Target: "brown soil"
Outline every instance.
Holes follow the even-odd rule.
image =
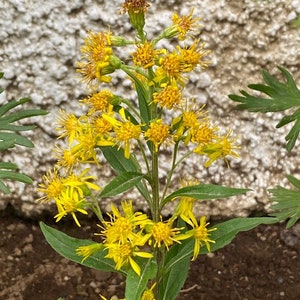
[[[268,226],[261,226],[249,232],[240,233],[230,245],[215,253],[208,255],[203,255],[192,265],[187,282],[178,298],[183,300],[216,299],[252,299],[292,299],[300,299],[300,223],[287,231],[283,224]],[[24,219],[17,216],[9,208],[0,213],[0,228],[2,235],[0,242],[0,300],[57,300],[60,296],[64,299],[89,300],[99,299],[99,292],[108,297],[115,295],[119,297],[124,296],[124,283],[123,278],[117,275],[93,270],[69,261],[56,254],[45,241],[38,225],[38,221]],[[76,227],[66,222],[58,223],[59,228],[70,235],[89,238],[94,230],[88,225],[83,225],[79,236]],[[43,221],[50,225],[54,225],[52,218],[44,217]]]

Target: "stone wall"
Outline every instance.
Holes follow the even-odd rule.
[[[235,104],[226,97],[251,83],[261,81],[260,70],[265,68],[274,74],[279,73],[275,66],[280,65],[289,69],[300,83],[300,34],[300,30],[291,27],[290,21],[300,16],[300,1],[260,0],[227,1],[223,0],[159,1],[152,1],[148,13],[146,28],[150,38],[158,33],[169,24],[173,10],[185,15],[194,7],[194,14],[201,17],[203,26],[201,34],[201,38],[212,51],[210,56],[211,66],[204,71],[195,73],[191,78],[188,91],[189,95],[196,98],[200,105],[205,103],[215,123],[225,130],[232,128],[234,134],[241,140],[240,160],[231,160],[231,168],[227,169],[221,161],[204,170],[198,162],[190,160],[184,165],[177,179],[192,173],[202,182],[209,182],[230,186],[251,188],[253,191],[242,197],[198,204],[198,214],[219,215],[248,215],[255,211],[267,209],[268,203],[267,188],[286,183],[283,176],[287,173],[297,175],[299,160],[296,154],[297,146],[293,152],[288,154],[284,148],[286,129],[275,130],[275,126],[282,114],[254,114],[236,111]],[[49,115],[34,119],[38,128],[30,135],[36,146],[32,151],[20,147],[1,156],[8,160],[16,161],[22,170],[36,180],[31,187],[13,183],[14,196],[1,196],[0,208],[4,209],[9,202],[19,211],[27,215],[36,215],[48,207],[37,205],[35,201],[38,196],[35,189],[42,176],[54,162],[52,150],[56,137],[54,122],[60,108],[80,114],[81,109],[78,100],[83,98],[87,92],[75,72],[75,66],[80,57],[80,47],[88,30],[102,31],[109,28],[115,35],[128,35],[132,34],[126,15],[121,15],[117,13],[123,1],[97,0],[49,1],[27,0],[3,0],[0,5],[0,70],[5,72],[5,77],[1,82],[1,86],[6,88],[6,93],[1,95],[1,102],[26,96],[31,97],[33,106],[49,110]],[[130,89],[130,82],[122,73],[113,79],[113,88],[118,89],[118,93],[134,98],[134,94]],[[101,170],[101,183],[105,184],[112,175],[110,169],[104,166]],[[127,196],[136,199],[134,191]],[[165,160],[167,169],[169,159],[166,154]],[[107,203],[102,203],[103,208],[107,209]]]

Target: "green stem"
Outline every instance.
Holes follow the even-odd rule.
[[[158,166],[158,153],[153,150],[152,153],[152,210],[153,220],[154,222],[158,222],[159,220],[159,208],[160,204],[159,193],[159,185]]]
[[[139,147],[141,151],[142,155],[146,165],[147,173],[148,174],[150,175],[150,168],[147,156],[146,155],[145,150],[142,144],[141,140],[138,140]]]
[[[91,195],[90,195],[93,201],[93,203],[91,203],[91,207],[93,211],[97,217],[102,223],[103,219],[102,213],[97,200],[92,193]]]
[[[130,109],[131,110],[132,110],[137,117],[140,117],[140,114],[139,113],[131,103],[129,100],[122,98],[122,99],[121,101],[127,105]]]
[[[174,148],[172,164],[171,168],[168,174],[166,183],[163,194],[162,199],[164,199],[167,191],[169,187],[174,171],[174,170],[176,166],[176,162],[177,154],[178,150],[179,142],[176,142],[174,146]]]

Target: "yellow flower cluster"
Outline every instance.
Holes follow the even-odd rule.
[[[89,194],[89,189],[96,190],[96,191],[101,189],[90,181],[96,178],[92,176],[84,176],[90,170],[86,169],[79,175],[72,173],[65,177],[60,176],[56,168],[53,172],[49,171],[43,178],[44,183],[40,184],[38,191],[44,193],[44,197],[40,198],[40,201],[43,202],[53,200],[55,201],[57,207],[58,213],[55,217],[58,221],[63,217],[68,214],[72,215],[76,223],[80,228],[80,224],[77,218],[75,213],[80,212],[78,213],[87,214],[86,208],[88,203],[86,198]]]
[[[216,228],[206,229],[208,224],[205,217],[201,217],[199,225],[192,211],[193,206],[186,198],[182,198],[177,210],[177,215],[165,222],[161,221],[155,222],[146,215],[140,212],[134,212],[132,205],[132,201],[122,201],[122,213],[112,204],[111,207],[112,213],[108,214],[111,220],[107,221],[103,220],[101,225],[97,225],[101,228],[101,233],[97,234],[103,238],[103,243],[96,243],[85,246],[82,246],[77,249],[77,254],[83,256],[83,260],[106,248],[108,254],[104,257],[114,260],[116,270],[131,267],[140,276],[141,270],[139,265],[134,258],[139,257],[151,259],[154,255],[147,251],[141,251],[152,245],[155,248],[165,248],[168,250],[173,244],[189,238],[193,238],[195,242],[193,260],[199,255],[201,246],[205,244],[208,250],[210,250],[210,244],[215,242],[209,238],[210,232]],[[183,228],[172,227],[174,222],[178,216],[191,225],[192,229],[183,233]]]
[[[127,0],[121,9],[129,14],[130,21],[138,34],[134,40],[128,40],[114,35],[110,32],[89,32],[82,48],[82,60],[78,64],[78,71],[92,92],[80,101],[87,106],[87,112],[79,117],[61,110],[57,126],[60,142],[55,149],[57,163],[53,170],[46,174],[38,190],[43,193],[42,202],[55,200],[58,211],[56,216],[57,221],[68,214],[72,216],[79,227],[80,225],[75,213],[87,214],[89,209],[96,213],[101,222],[99,234],[104,241],[77,248],[77,252],[84,260],[100,251],[106,251],[106,258],[114,261],[116,270],[132,268],[137,275],[141,274],[140,259],[155,259],[155,253],[168,251],[174,244],[180,244],[183,239],[194,239],[193,260],[197,258],[203,245],[210,251],[210,244],[215,242],[209,238],[214,228],[208,229],[205,215],[198,221],[193,213],[194,199],[189,197],[181,197],[173,216],[166,220],[162,220],[161,211],[165,204],[163,200],[169,187],[174,170],[183,159],[194,154],[207,157],[204,167],[208,167],[219,158],[224,159],[228,166],[227,156],[237,157],[235,139],[230,136],[230,130],[225,134],[220,134],[218,127],[212,124],[203,106],[199,107],[196,99],[188,100],[184,95],[184,90],[188,81],[188,74],[197,68],[204,69],[210,63],[204,59],[209,53],[204,44],[194,37],[200,27],[197,18],[193,18],[193,11],[187,16],[173,15],[172,24],[152,40],[148,40],[143,29],[145,23],[144,15],[149,5],[146,0]],[[150,195],[146,200],[149,205],[151,218],[144,213],[134,212],[131,201],[122,201],[122,213],[112,203],[108,221],[103,219],[97,201],[91,192],[100,190],[99,186],[92,182],[96,177],[87,175],[88,170],[84,165],[93,163],[100,167],[99,153],[106,147],[114,148],[115,165],[120,164],[125,172],[128,167],[139,165],[136,169],[142,178],[140,183]],[[111,75],[117,70],[123,71],[132,81],[137,95],[136,101],[128,100],[125,95],[120,96],[101,86],[111,84]],[[164,196],[160,196],[159,157],[163,146],[168,147],[174,158],[164,189]],[[158,47],[160,40],[175,38],[182,41],[192,37],[192,43],[185,46],[176,46],[172,51]],[[130,59],[122,59],[115,55],[115,47],[121,47],[134,44],[135,50]],[[176,152],[180,146],[188,153],[177,160]],[[139,149],[144,162],[140,164],[136,159],[134,149]],[[152,288],[145,291],[143,299],[152,299]],[[179,227],[177,222],[179,218],[188,224],[188,228]]]

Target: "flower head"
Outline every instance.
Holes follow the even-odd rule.
[[[78,227],[81,227],[76,215],[77,212],[87,215],[88,213],[85,208],[87,206],[87,202],[85,198],[83,197],[82,196],[78,189],[74,188],[75,187],[67,186],[63,191],[59,198],[56,199],[56,203],[58,211],[58,213],[53,217],[56,218],[56,222],[60,221],[63,217],[69,214],[72,215],[73,218]]]
[[[140,230],[146,226],[149,222],[147,215],[139,212],[133,212],[132,201],[122,201],[122,208],[123,212],[120,212],[112,203],[111,206],[112,214],[108,214],[110,217],[110,221],[103,221],[103,225],[98,225],[102,230],[100,235],[104,237],[106,243],[125,243],[128,241],[136,240],[137,234]],[[139,246],[146,242],[146,240],[139,240]]]
[[[209,143],[199,149],[195,148],[194,152],[207,155],[210,159],[205,163],[204,167],[209,167],[213,162],[220,158],[224,159],[229,168],[229,164],[226,158],[226,156],[231,156],[239,159],[239,155],[234,150],[239,148],[240,147],[234,144],[235,140],[234,138],[229,138],[231,131],[228,131],[226,135],[222,137],[218,137],[216,140]]]
[[[153,101],[159,104],[163,107],[165,107],[169,109],[173,109],[172,108],[180,103],[182,99],[182,95],[181,90],[178,86],[174,80],[172,83],[164,87],[160,92],[156,93],[153,94]]]
[[[97,253],[102,250],[103,250],[103,246],[104,247],[102,243],[92,243],[92,244],[84,246],[81,246],[76,249],[76,254],[80,256],[83,256],[82,262],[88,258],[89,257]]]
[[[117,119],[112,117],[107,114],[103,114],[103,118],[110,122],[113,127],[113,130],[115,134],[114,138],[116,142],[117,143],[124,148],[124,154],[125,158],[129,158],[130,156],[130,148],[134,146],[134,144],[132,144],[132,140],[139,139],[141,132],[141,125],[139,124],[135,124],[132,122],[126,116],[124,108],[120,109],[119,113],[120,117],[121,115],[122,121],[118,120]]]
[[[170,126],[166,124],[162,123],[162,122],[161,118],[151,122],[151,123],[148,129],[144,134],[147,140],[151,141],[154,145],[155,147],[155,151],[158,152],[159,147],[170,135]]]
[[[84,81],[90,84],[96,79],[100,82],[111,82],[111,77],[106,75],[112,73],[116,69],[115,65],[111,63],[111,58],[113,55],[113,51],[111,47],[111,33],[101,33],[89,32],[88,36],[84,39],[84,46],[82,46],[81,51],[83,55],[83,61],[77,63],[77,71],[82,74]]]
[[[130,265],[133,270],[134,270],[136,274],[140,276],[141,271],[140,267],[133,258],[137,256],[145,258],[151,258],[154,256],[150,253],[141,251],[140,252],[138,246],[133,242],[127,242],[123,244],[114,243],[110,244],[105,244],[105,248],[108,249],[108,254],[104,257],[109,258],[110,258],[116,263],[115,268],[116,270],[120,270],[123,266]]]
[[[66,137],[70,139],[69,140],[70,144],[71,144],[76,136],[77,136],[81,129],[81,124],[79,118],[77,118],[74,114],[65,112],[64,110],[60,110],[59,116],[58,117],[56,130],[61,133],[58,138],[62,138]]]
[[[153,49],[152,43],[146,42],[145,43],[141,43],[137,45],[137,49],[136,50],[133,54],[133,61],[134,65],[139,66],[140,66],[146,69],[152,67],[155,63],[156,58],[157,60],[157,55],[161,52],[158,50]]]
[[[177,49],[180,54],[182,58],[181,63],[181,70],[184,72],[189,72],[193,71],[196,67],[196,66],[200,65],[202,69],[206,68],[210,62],[201,60],[210,53],[210,50],[204,50],[205,44],[206,43],[202,43],[199,48],[200,40],[200,39],[194,41],[192,45],[188,48],[182,48],[178,46],[177,45]]]
[[[161,222],[153,222],[151,226],[150,225],[151,231],[151,235],[153,239],[154,243],[154,247],[158,247],[159,248],[163,246],[161,245],[165,245],[167,249],[175,242],[180,243],[179,240],[180,240],[179,236],[181,228],[172,228],[172,221],[165,222],[159,221]]]
[[[96,93],[82,100],[82,102],[86,103],[90,108],[89,110],[89,114],[92,114],[96,112],[102,112],[107,110],[114,96],[113,93],[108,90],[103,90],[101,91]]]
[[[185,235],[189,235],[195,239],[194,250],[194,254],[192,260],[195,260],[199,254],[200,253],[200,249],[203,244],[203,242],[206,246],[208,251],[210,251],[210,243],[215,243],[215,241],[214,241],[209,238],[210,232],[214,231],[218,228],[213,228],[209,229],[206,227],[210,224],[206,221],[206,217],[202,216],[199,223],[198,225],[198,222],[193,222],[193,229],[185,233]]]
[[[132,25],[138,32],[140,36],[143,36],[143,28],[145,24],[145,17],[144,15],[150,5],[146,0],[125,0],[125,1],[122,6],[123,11],[121,12],[125,13],[128,12],[129,18]]]
[[[177,13],[174,13],[172,17],[173,25],[172,27],[173,33],[170,29],[170,33],[171,31],[173,35],[178,35],[179,40],[184,40],[186,37],[187,33],[192,32],[196,34],[199,32],[199,28],[202,26],[198,24],[198,21],[202,19],[200,18],[193,18],[193,14],[194,10],[192,9],[189,15],[185,15],[180,17]]]
[[[56,168],[52,171],[48,171],[46,175],[43,176],[43,183],[39,184],[39,188],[36,190],[46,195],[37,200],[43,202],[50,201],[54,199],[56,199],[61,196],[62,193],[64,188],[64,180],[63,178],[59,176],[58,170]]]

